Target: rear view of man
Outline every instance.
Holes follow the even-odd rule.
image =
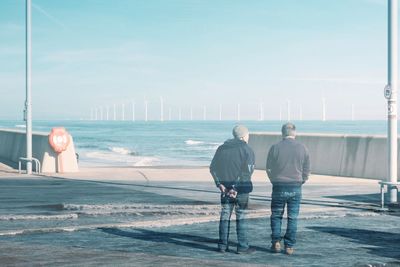
[[[303,145],[295,140],[296,132],[295,124],[287,123],[282,126],[282,134],[283,140],[271,147],[268,154],[267,163],[267,174],[273,186],[271,206],[271,227],[272,233],[271,237],[272,241],[271,251],[278,253],[282,250],[280,245],[281,235],[281,229],[282,219],[284,212],[285,205],[287,205],[288,220],[286,233],[284,237],[285,253],[289,255],[293,254],[296,241],[297,225],[297,218],[299,213],[300,203],[302,195],[302,186],[307,180],[310,173],[310,163],[308,149]]]
[[[223,252],[228,251],[229,240],[230,218],[232,214],[233,208],[235,208],[236,216],[237,240],[238,240],[237,254],[254,252],[254,249],[249,247],[246,232],[246,228],[245,213],[248,206],[249,194],[253,188],[251,180],[251,176],[254,170],[254,152],[248,145],[249,133],[246,127],[240,125],[235,127],[232,131],[234,138],[228,140],[218,148],[210,165],[210,171],[214,179],[216,185],[219,189],[221,193],[221,212],[219,228],[219,236],[218,251]]]

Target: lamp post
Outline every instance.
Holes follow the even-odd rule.
[[[26,158],[28,159],[26,167],[27,169],[27,174],[32,174],[32,114],[31,91],[31,0],[25,0],[26,8],[26,66],[26,96],[25,109],[26,131]]]
[[[397,91],[398,69],[398,0],[388,0],[388,83],[385,89],[385,95],[388,101],[388,136],[387,140],[388,150],[388,180],[393,183],[397,182]],[[397,203],[397,189],[390,187],[390,203]]]

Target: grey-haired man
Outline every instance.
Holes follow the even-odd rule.
[[[219,189],[221,193],[221,212],[219,228],[219,235],[218,252],[224,252],[229,250],[229,238],[230,218],[232,214],[233,208],[235,208],[236,215],[237,237],[238,241],[237,254],[254,252],[254,249],[249,247],[246,231],[245,213],[248,207],[249,195],[253,188],[251,180],[251,176],[254,170],[254,163],[255,159],[253,150],[248,146],[249,134],[248,130],[245,126],[237,125],[232,132],[235,139],[229,139],[222,145],[218,147],[210,166],[210,171],[214,179],[216,185]]]
[[[287,205],[288,220],[286,233],[284,237],[285,250],[286,254],[291,255],[294,251],[294,246],[296,242],[297,224],[297,219],[299,212],[302,193],[302,186],[308,179],[310,172],[310,164],[309,153],[306,147],[295,140],[296,132],[296,128],[294,124],[290,123],[286,123],[281,128],[283,140],[271,147],[268,154],[267,163],[267,174],[273,186],[271,206],[271,228],[272,232],[271,239],[272,244],[271,248],[273,252],[279,253],[281,249],[280,241],[281,239],[281,229],[282,219],[284,212],[285,205]]]

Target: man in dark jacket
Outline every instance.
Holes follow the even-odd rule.
[[[249,253],[254,252],[254,249],[249,247],[246,234],[246,228],[245,213],[248,206],[249,194],[253,188],[251,180],[251,176],[254,170],[255,159],[253,150],[248,145],[249,133],[246,127],[241,125],[234,127],[233,132],[234,139],[227,140],[224,144],[218,147],[210,166],[210,171],[214,179],[216,185],[219,189],[221,193],[221,212],[219,228],[219,235],[218,252],[224,252],[229,250],[228,243],[230,223],[230,218],[234,207],[235,209],[238,245],[237,249],[237,253]]]
[[[266,170],[269,178],[273,186],[271,206],[271,227],[272,233],[271,237],[272,241],[271,251],[278,253],[281,249],[280,243],[281,237],[281,229],[282,219],[284,212],[285,205],[287,205],[288,220],[286,233],[284,237],[285,253],[290,255],[294,252],[293,248],[296,242],[297,222],[302,194],[301,186],[307,181],[310,171],[310,162],[308,150],[304,145],[295,140],[296,132],[295,124],[287,123],[282,126],[282,132],[283,140],[271,147],[268,154]]]

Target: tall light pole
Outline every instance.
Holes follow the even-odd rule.
[[[26,42],[26,100],[25,104],[26,124],[26,158],[28,159],[26,167],[27,171],[27,174],[32,174],[32,160],[31,162],[32,156],[32,114],[31,91],[31,33],[31,0],[26,0]]]
[[[388,101],[388,136],[387,140],[388,150],[388,169],[389,181],[394,183],[397,182],[397,116],[397,91],[398,69],[398,0],[388,0],[388,83],[385,89],[385,95]],[[397,203],[397,190],[390,186],[390,203]]]

